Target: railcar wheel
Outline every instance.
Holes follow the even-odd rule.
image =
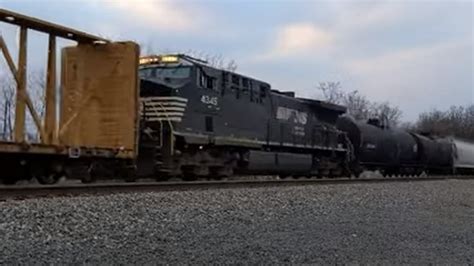
[[[98,165],[96,163],[92,163],[84,170],[86,171],[81,171],[81,177],[80,175],[81,181],[82,183],[87,184],[95,182],[98,179],[99,175]]]
[[[64,168],[62,164],[58,162],[53,162],[46,166],[39,166],[33,167],[37,169],[33,170],[32,176],[36,177],[36,178],[40,184],[45,185],[49,185],[56,184],[61,178],[65,176],[65,173]]]
[[[56,173],[47,173],[39,175],[36,177],[39,183],[43,185],[49,185],[56,184],[62,176]]]

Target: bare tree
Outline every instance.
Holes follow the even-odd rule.
[[[415,126],[417,131],[442,136],[454,136],[472,140],[474,140],[474,104],[467,106],[453,106],[449,109],[445,111],[435,110],[432,111],[421,113]]]
[[[14,120],[14,114],[16,99],[16,83],[11,77],[2,77],[0,80],[0,95],[2,96],[0,100],[0,130],[1,128],[0,138],[4,140],[12,140],[12,135]],[[44,89],[45,87],[45,75],[43,70],[28,72],[27,81],[28,86],[27,90],[34,108],[40,119],[44,117],[45,109]],[[38,131],[29,112],[27,110],[25,124],[27,140],[30,141],[35,141],[39,140],[39,136]]]
[[[402,115],[402,111],[396,106],[391,106],[389,102],[384,102],[380,103],[375,103],[373,104],[371,110],[373,118],[374,117],[378,117],[384,121],[388,121],[391,126],[397,126],[400,122],[401,117]]]
[[[318,91],[319,89],[323,95],[323,98],[328,102],[336,104],[341,104],[345,96],[343,92],[339,82],[320,82],[317,87]]]
[[[396,126],[400,121],[402,114],[401,110],[397,107],[391,105],[387,102],[377,103],[379,102],[371,102],[366,96],[361,94],[356,90],[349,92],[344,92],[339,82],[320,82],[317,86],[317,88],[321,93],[324,100],[329,102],[346,106],[348,114],[359,120],[366,120],[370,118],[379,118],[380,120],[388,122],[389,125]]]
[[[16,97],[15,91],[16,91],[13,80],[3,76],[0,80],[1,99],[0,100],[0,113],[1,133],[0,138],[3,140],[11,140],[13,128],[12,126],[14,117],[13,115],[13,111],[15,107],[15,95]]]
[[[362,95],[357,91],[352,91],[352,92],[345,94],[341,103],[346,106],[348,110],[348,113],[358,120],[366,120],[369,118],[373,117],[372,114],[375,113],[372,109],[371,102],[363,95]]]
[[[191,50],[187,50],[184,54],[188,55],[207,62],[209,66],[232,72],[236,71],[238,67],[237,63],[232,59],[229,60],[225,58],[220,54],[212,54],[206,53],[202,51]]]

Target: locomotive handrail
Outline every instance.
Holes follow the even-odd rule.
[[[170,135],[172,139],[174,135],[174,129],[171,118],[170,117],[166,111],[166,107],[160,102],[156,102],[154,103],[158,104],[158,108],[161,108],[165,118],[164,120],[169,124],[170,130]],[[163,130],[161,125],[160,140],[160,145],[163,145]],[[160,114],[159,111],[153,108],[152,110],[159,118]],[[143,114],[146,116],[146,108],[147,110],[146,104],[144,104]],[[161,122],[163,121],[159,120],[160,125],[163,123]],[[173,150],[173,146],[171,146],[172,151]]]

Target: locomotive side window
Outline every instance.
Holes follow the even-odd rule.
[[[216,85],[215,87],[215,79],[211,77],[207,76],[206,88],[209,89],[215,89]]]
[[[240,97],[240,89],[238,87],[234,86],[232,86],[231,89],[233,93],[235,93],[236,100],[237,99],[241,98]]]
[[[260,87],[260,98],[262,98],[262,99],[266,97],[266,88],[267,90],[266,86],[262,85]]]
[[[245,88],[249,88],[249,80],[247,78],[243,78],[242,81],[242,86]]]
[[[216,87],[216,80],[215,78],[208,75],[203,71],[199,69],[198,70],[198,85],[202,88],[211,89],[215,89]]]
[[[240,86],[240,78],[239,76],[234,74],[233,76],[232,74],[232,84],[239,86]]]
[[[228,88],[228,84],[230,83],[230,77],[229,73],[224,71],[223,73],[222,71],[222,80],[221,93],[222,97],[225,93],[226,88]]]
[[[266,96],[267,90],[269,89],[268,87],[264,85],[260,85],[259,90],[258,101],[259,103],[263,103],[263,101]]]
[[[250,95],[250,101],[253,102],[255,101],[255,98],[254,93],[252,80],[249,80],[249,84],[248,84]]]

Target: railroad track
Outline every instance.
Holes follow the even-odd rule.
[[[161,182],[137,182],[133,183],[115,182],[108,182],[89,184],[69,184],[65,183],[56,185],[29,185],[7,186],[0,187],[0,201],[11,200],[17,200],[46,197],[71,196],[88,196],[109,194],[139,192],[183,191],[188,190],[222,189],[235,188],[251,188],[269,186],[289,186],[350,184],[404,182],[419,182],[434,181],[454,179],[474,179],[474,176],[431,176],[429,177],[411,177],[389,178],[364,178],[358,179],[350,178],[328,179],[291,179],[269,180],[231,180],[221,181]]]

